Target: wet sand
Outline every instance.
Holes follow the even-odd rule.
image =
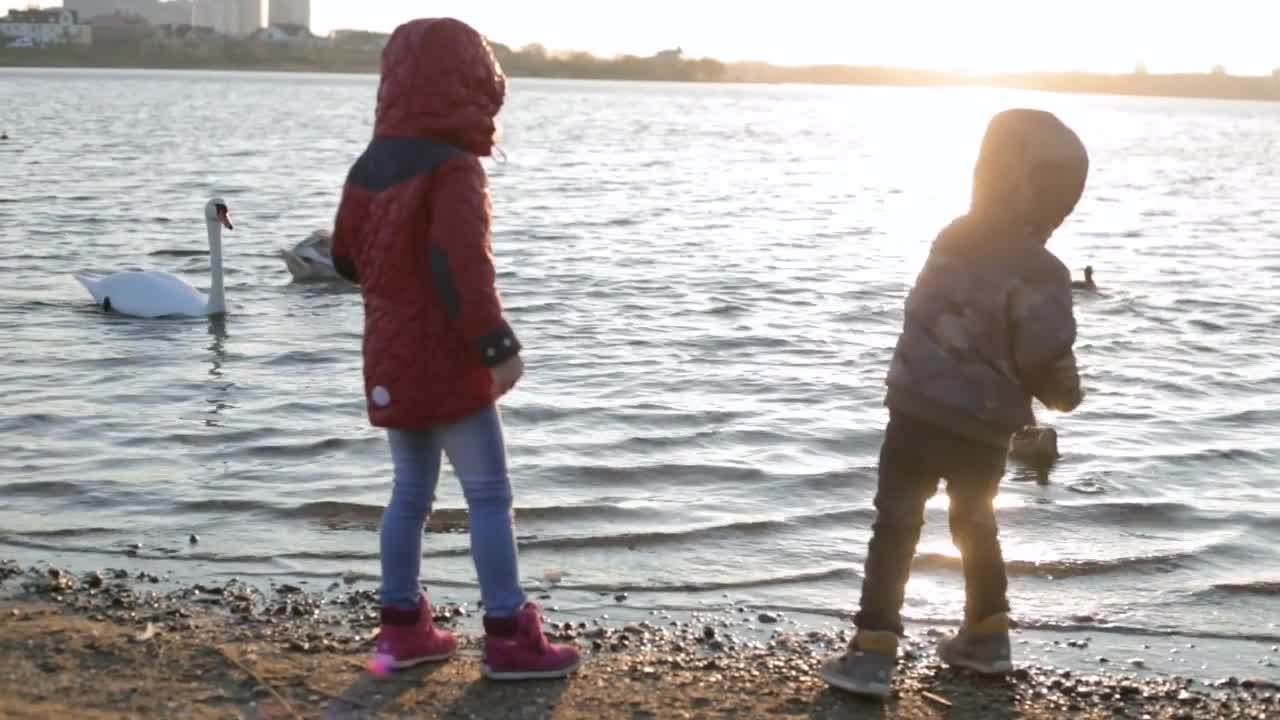
[[[161,592],[155,576],[110,569],[78,576],[53,568],[24,568],[6,561],[0,567],[0,715],[6,718],[562,718],[566,719],[735,718],[1280,718],[1280,692],[1267,680],[1229,680],[1207,685],[1190,679],[1138,677],[1117,671],[1082,674],[1059,668],[1024,665],[1010,679],[984,679],[938,665],[926,636],[907,641],[893,698],[885,704],[864,701],[830,689],[814,677],[817,663],[844,644],[846,633],[776,631],[766,643],[743,639],[728,622],[665,620],[659,622],[561,621],[549,611],[548,634],[579,643],[587,652],[582,670],[568,681],[500,684],[480,678],[475,611],[454,604],[435,609],[440,623],[467,632],[459,657],[447,663],[379,679],[363,671],[378,619],[374,591],[341,587],[317,594],[284,584],[267,593],[235,581],[220,585],[194,585]],[[773,619],[763,612],[756,621],[767,624]]]

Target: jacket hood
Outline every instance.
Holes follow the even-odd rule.
[[[504,102],[506,85],[505,77],[487,42],[474,28],[454,18],[425,18],[407,22],[396,28],[383,51],[374,135],[394,137],[419,137],[449,144],[476,155],[487,156],[492,152],[497,127],[495,119]]]
[[[1013,109],[996,114],[989,123],[974,170],[971,215],[984,219],[983,224],[1011,224],[1027,229],[1026,235],[1035,237],[1042,242],[1071,214],[1082,196],[1089,169],[1089,156],[1079,136],[1052,113],[1037,110]]]

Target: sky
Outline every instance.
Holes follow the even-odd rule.
[[[650,0],[627,2],[573,0],[312,0],[313,29],[320,35],[339,28],[391,31],[399,22],[425,15],[450,15],[471,23],[492,40],[516,47],[537,41],[550,49],[583,50],[604,56],[625,53],[645,55],[676,45],[692,56],[709,56],[728,61],[761,60],[782,64],[869,64],[967,71],[1077,70],[1099,72],[1130,72],[1141,62],[1152,72],[1206,72],[1219,63],[1233,74],[1268,74],[1280,65],[1280,43],[1275,42],[1280,19],[1278,0],[973,0],[791,0],[767,3],[760,0]]]

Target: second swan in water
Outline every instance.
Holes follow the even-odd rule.
[[[334,267],[331,255],[332,249],[332,234],[325,230],[316,230],[292,248],[280,250],[280,254],[292,276],[294,282],[330,281],[340,279]]]

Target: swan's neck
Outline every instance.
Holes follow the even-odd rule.
[[[221,234],[221,224],[216,221],[209,221],[208,226],[210,256],[211,282],[207,310],[209,314],[221,314],[226,312]]]

